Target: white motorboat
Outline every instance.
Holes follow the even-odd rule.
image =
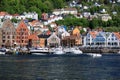
[[[30,49],[30,52],[31,54],[42,55],[50,53],[50,52],[49,48],[34,48]]]
[[[70,49],[73,54],[82,54],[83,52],[78,48],[72,48]]]
[[[1,48],[0,51],[0,55],[2,55],[6,54],[6,48]]]
[[[32,53],[32,55],[47,55],[44,53]]]
[[[65,54],[65,53],[62,48],[56,48],[55,47],[54,52],[53,54],[62,55],[60,54]]]
[[[0,50],[0,55],[3,55],[7,52],[1,52]]]
[[[118,51],[118,54],[120,54],[120,51]]]
[[[102,54],[93,53],[89,53],[86,55],[89,55],[93,57],[93,58],[102,57]]]
[[[83,52],[78,48],[65,48],[64,51],[69,54],[82,54]]]

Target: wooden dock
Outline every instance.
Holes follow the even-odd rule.
[[[120,49],[120,48],[114,48],[102,47],[97,48],[97,47],[92,48],[90,47],[83,47],[79,49],[82,51],[84,52],[82,53],[118,53]]]

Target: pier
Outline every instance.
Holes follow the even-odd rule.
[[[84,52],[82,53],[118,53],[120,49],[120,47],[80,47],[80,50]]]

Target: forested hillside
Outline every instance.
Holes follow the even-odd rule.
[[[20,14],[24,12],[33,12],[34,11],[38,13],[39,15],[43,12],[50,12],[55,8],[60,8],[64,7],[67,3],[67,2],[71,0],[0,0],[0,11],[6,11],[11,14],[18,13]]]

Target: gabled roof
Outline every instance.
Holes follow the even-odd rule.
[[[48,39],[50,39],[54,37],[55,38],[59,39],[60,41],[60,38],[54,33],[52,34],[51,35]]]
[[[93,39],[94,38],[95,38],[98,33],[97,31],[92,31],[90,32],[89,32]]]
[[[120,40],[120,32],[113,32],[113,34],[118,38],[116,39]]]
[[[29,30],[27,26],[24,21],[25,20],[21,20],[18,25],[17,28],[17,30],[21,28],[23,28],[27,29],[28,32]]]
[[[28,39],[37,40],[39,39],[37,35],[38,34],[32,34],[28,36]]]
[[[80,31],[78,27],[75,27],[72,32],[73,35],[80,34]]]
[[[97,36],[96,37],[96,39],[95,37],[93,41],[98,42],[105,42],[105,40],[104,36],[100,33],[99,32]]]
[[[0,14],[0,16],[4,16],[8,14],[7,12],[1,11]]]
[[[30,26],[40,26],[41,24],[38,20],[34,20],[31,22],[29,22]]]
[[[10,19],[8,19],[4,21],[1,28],[3,28],[3,29],[7,27],[9,27],[13,29],[15,29],[14,25],[13,24]]]
[[[47,38],[51,36],[49,35],[47,35],[41,34],[37,36],[40,38]]]

